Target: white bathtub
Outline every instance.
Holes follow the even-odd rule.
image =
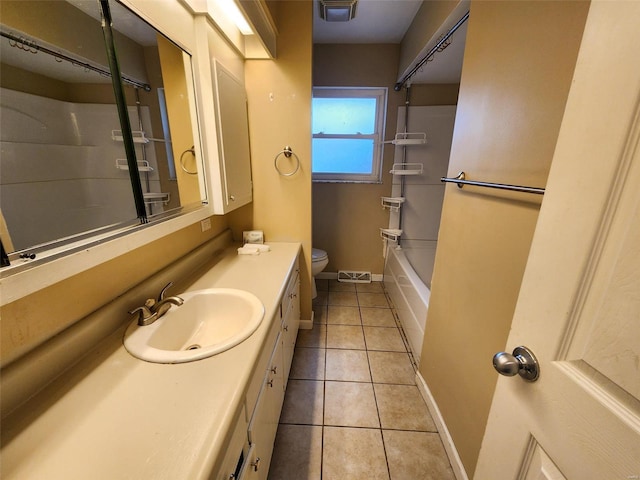
[[[430,295],[430,291],[413,269],[407,259],[403,250],[390,245],[387,251],[387,256],[384,273],[384,284],[396,310],[415,360],[419,365]]]

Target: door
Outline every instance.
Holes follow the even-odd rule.
[[[540,364],[540,379],[528,383],[519,377],[499,377],[475,474],[475,480],[532,479],[640,480],[640,62],[640,2],[595,2],[591,4],[576,68],[538,222],[507,345],[508,352],[522,344],[534,352]]]

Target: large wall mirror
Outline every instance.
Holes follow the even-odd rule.
[[[54,243],[101,231],[141,223],[135,204],[130,172],[131,159],[127,160],[115,98],[101,23],[101,6],[96,0],[67,0],[23,1],[1,0],[0,5],[1,50],[0,113],[0,234],[4,248],[10,255],[29,254]],[[206,199],[201,161],[190,56],[125,7],[110,0],[114,39],[132,133],[137,171],[144,198],[145,220],[161,219],[203,204]]]

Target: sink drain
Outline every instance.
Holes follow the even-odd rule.
[[[186,350],[193,350],[200,349],[201,347],[201,346],[197,344],[193,344],[185,349]]]

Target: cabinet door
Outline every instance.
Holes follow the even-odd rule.
[[[247,442],[247,423],[245,419],[244,408],[243,411],[239,416],[230,441],[228,445],[220,467],[215,475],[210,476],[210,480],[229,480],[235,473],[242,453],[247,454],[246,446]]]
[[[265,386],[270,397],[271,405],[271,414],[272,426],[274,431],[273,435],[275,436],[284,399],[285,381],[283,355],[283,341],[284,337],[280,335],[273,354],[267,375],[267,380]]]
[[[289,302],[286,312],[285,311],[282,325],[283,343],[284,384],[285,389],[287,384],[294,352],[300,320],[300,311],[299,290],[300,286],[299,277],[296,277],[296,282],[290,287],[292,287],[287,293]]]
[[[214,202],[215,213],[221,214],[229,212],[252,201],[252,185],[246,92],[243,83],[216,60],[214,71],[216,83],[216,98],[218,133],[218,143],[221,166],[220,171],[221,178],[219,187],[222,196],[220,205]]]
[[[248,461],[248,470],[246,478],[263,480],[267,477],[281,409],[284,397],[284,390],[282,360],[282,339],[279,335],[270,360],[268,370],[258,398],[255,410],[249,426],[249,441],[251,445],[251,451]]]

